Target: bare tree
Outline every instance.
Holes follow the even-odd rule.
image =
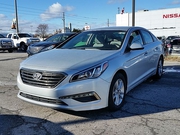
[[[39,24],[39,26],[37,28],[36,33],[42,37],[43,39],[43,41],[46,36],[48,29],[48,24]]]

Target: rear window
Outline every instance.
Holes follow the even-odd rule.
[[[27,34],[19,34],[17,35],[21,38],[26,37],[33,37],[31,35]]]
[[[174,41],[170,43],[172,44],[175,45],[180,45],[180,39],[176,40],[172,40]]]

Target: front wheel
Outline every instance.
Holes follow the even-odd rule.
[[[113,79],[111,84],[109,93],[108,108],[109,110],[114,111],[119,110],[122,106],[124,102],[126,91],[126,82],[124,76],[121,74],[119,73],[115,75]]]
[[[11,53],[14,51],[11,49],[9,49],[8,52]]]

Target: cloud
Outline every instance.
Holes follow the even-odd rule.
[[[6,31],[11,28],[11,26],[12,20],[8,20],[7,16],[3,14],[0,14],[0,21],[1,19],[0,24],[0,32],[2,32]]]
[[[108,4],[121,3],[126,1],[128,0],[108,0]]]
[[[40,15],[41,19],[44,20],[52,20],[50,19],[58,18],[62,17],[62,13],[65,12],[73,10],[73,7],[69,6],[67,6],[63,7],[62,5],[57,2],[57,3],[54,4],[49,7],[45,12]]]
[[[180,4],[180,0],[175,0],[171,2],[171,5],[175,5]]]
[[[3,19],[7,18],[4,14],[0,14],[0,18]]]

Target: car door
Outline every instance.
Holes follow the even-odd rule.
[[[143,45],[145,52],[145,56],[147,61],[146,62],[146,73],[145,71],[144,76],[148,76],[148,75],[152,74],[152,71],[153,73],[156,69],[159,58],[159,53],[161,45],[159,42],[158,43],[154,37],[153,39],[153,35],[149,32],[145,30],[142,30],[140,31],[143,39]]]
[[[126,51],[125,52],[125,58],[127,58],[126,62],[124,64],[125,69],[128,75],[128,86],[130,89],[137,85],[139,83],[143,81],[145,74],[148,68],[147,63],[148,65],[147,59],[148,55],[147,51],[148,52],[147,48],[143,48],[143,44],[142,34],[141,36],[140,31],[135,31],[130,34],[129,40]],[[140,47],[138,50],[138,48],[134,50],[129,49],[133,43],[136,43],[142,46],[141,50]]]

